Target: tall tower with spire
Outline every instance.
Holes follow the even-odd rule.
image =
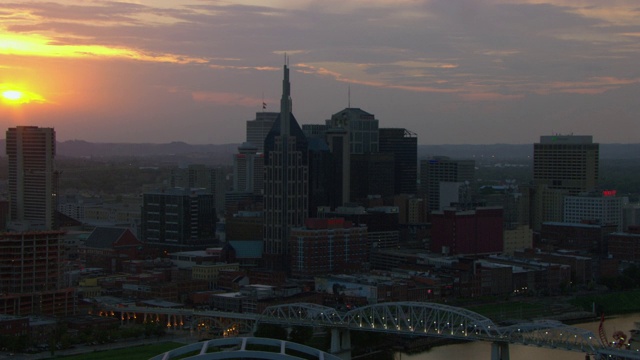
[[[292,113],[292,106],[288,64],[285,63],[283,81],[280,113],[265,140],[264,155],[264,168],[265,172],[264,191],[264,251],[263,256],[266,266],[271,269],[288,271],[289,267],[288,249],[289,233],[291,228],[303,226],[308,215],[309,193],[309,185],[308,142],[301,128]]]

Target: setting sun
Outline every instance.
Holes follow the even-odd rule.
[[[32,103],[42,103],[46,102],[42,95],[32,92],[24,89],[24,87],[19,85],[4,83],[6,84],[0,84],[0,100],[6,104],[11,105],[16,105]]]
[[[15,90],[7,90],[3,92],[2,93],[2,97],[8,100],[15,101],[19,100],[23,97],[23,93],[21,91]]]

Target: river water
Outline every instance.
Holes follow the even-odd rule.
[[[487,342],[471,342],[469,343],[458,344],[436,347],[419,354],[396,354],[395,358],[405,360],[490,360],[491,358],[491,343]],[[510,360],[584,360],[586,355],[582,353],[542,348],[533,346],[515,345],[509,345]],[[620,330],[629,336],[630,330],[634,328],[634,322],[640,322],[640,313],[634,313],[607,318],[604,324],[604,328],[609,339],[611,339],[614,332]],[[599,321],[572,325],[573,326],[589,330],[597,336],[598,332]],[[636,340],[640,342],[640,338]]]

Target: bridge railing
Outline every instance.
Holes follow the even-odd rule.
[[[557,321],[547,320],[530,322],[501,327],[500,330],[504,339],[512,343],[541,346],[593,353],[597,352],[605,347],[597,336],[590,331],[574,327],[568,326]]]

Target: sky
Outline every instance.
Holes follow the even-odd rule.
[[[537,142],[541,135],[562,134],[591,135],[599,143],[640,143],[640,3],[636,0],[165,0],[45,0],[0,0],[0,129],[24,124],[55,128],[58,141],[78,139],[95,142],[158,143],[181,141],[193,144],[217,144],[240,143],[246,140],[246,121],[254,118],[266,102],[266,111],[279,111],[285,53],[289,60],[294,115],[300,124],[319,124],[350,105],[374,114],[382,127],[402,127],[417,134],[419,144],[523,144]]]

